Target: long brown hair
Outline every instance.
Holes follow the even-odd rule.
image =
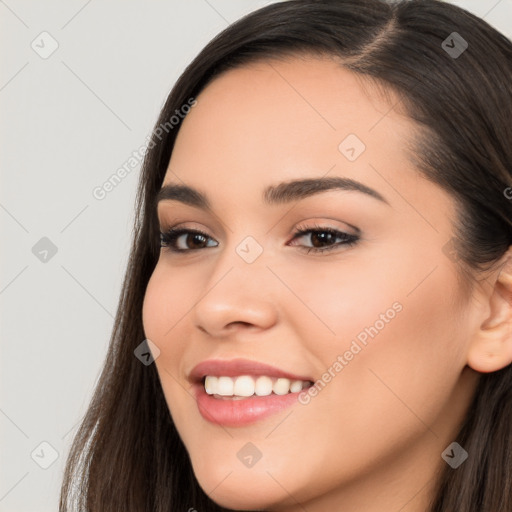
[[[419,0],[388,2],[381,0],[291,0],[267,6],[246,16],[229,26],[206,46],[182,74],[172,90],[159,116],[143,165],[137,199],[133,242],[109,347],[94,395],[71,447],[61,491],[60,512],[71,510],[94,512],[165,512],[181,510],[216,511],[226,510],[213,503],[198,485],[186,450],[176,430],[165,401],[155,365],[143,365],[134,355],[134,350],[145,338],[142,322],[142,304],[148,282],[159,257],[160,241],[154,201],[164,177],[181,121],[170,126],[170,118],[222,72],[259,59],[309,54],[335,57],[341,65],[395,93],[408,116],[421,125],[423,136],[416,143],[414,152],[418,171],[450,193],[460,209],[454,237],[460,266],[477,273],[491,267],[512,243],[512,203],[503,192],[512,185],[512,43],[487,23],[460,8],[437,0]],[[512,510],[512,366],[481,376],[472,405],[456,439],[470,455],[456,471],[446,464],[438,477],[437,490],[429,512],[503,512]],[[156,130],[167,122],[167,130]]]

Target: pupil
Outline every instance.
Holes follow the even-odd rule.
[[[315,240],[320,240],[320,246],[322,243],[328,243],[331,236],[332,238],[332,233],[324,232],[320,232],[320,234],[318,233],[314,233],[313,236],[313,244],[315,247],[318,246],[315,242]]]
[[[198,243],[200,244],[205,241],[203,235],[197,234],[193,234],[192,237],[194,245],[199,239],[199,241]]]

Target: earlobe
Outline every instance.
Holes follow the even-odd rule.
[[[490,277],[486,282],[494,284],[486,296],[489,307],[488,317],[484,318],[469,347],[467,358],[467,365],[478,372],[487,373],[497,371],[509,365],[512,361],[512,245],[503,257],[492,281]]]
[[[475,340],[470,347],[468,352],[467,365],[476,371],[483,373],[488,373],[497,371],[509,365],[512,361],[512,333],[510,333],[508,342],[500,339],[495,334],[488,337],[481,333],[478,340]]]

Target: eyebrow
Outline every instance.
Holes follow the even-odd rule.
[[[301,179],[293,180],[269,186],[263,192],[263,202],[268,205],[274,205],[283,204],[302,199],[324,192],[338,189],[358,192],[363,193],[389,205],[389,202],[379,193],[373,189],[359,182],[349,178],[335,177],[323,177],[321,178]],[[211,205],[205,193],[187,185],[177,184],[170,184],[162,186],[156,197],[156,204],[165,200],[173,200],[181,202],[185,204],[207,210],[211,209]]]

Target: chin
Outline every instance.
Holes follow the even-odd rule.
[[[286,499],[288,495],[280,485],[263,469],[258,473],[253,473],[254,469],[242,469],[238,472],[232,468],[223,472],[219,471],[218,467],[207,475],[208,469],[203,467],[198,471],[194,468],[197,481],[205,493],[217,504],[228,509],[244,511],[268,510]]]
[[[270,497],[266,489],[262,490],[258,485],[252,485],[250,496],[247,493],[248,488],[242,489],[231,489],[230,487],[222,490],[216,489],[214,493],[210,497],[215,503],[225,508],[238,511],[267,511],[274,510],[284,497],[282,494],[278,496],[278,492],[277,488]],[[281,493],[285,492],[280,488]]]

